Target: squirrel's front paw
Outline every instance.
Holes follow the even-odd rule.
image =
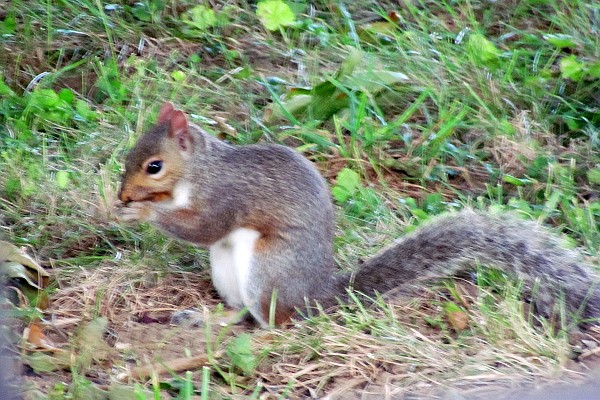
[[[184,326],[191,327],[201,327],[205,324],[206,320],[206,313],[196,309],[186,309],[177,311],[171,314],[171,324]]]
[[[149,202],[130,202],[132,203],[125,204],[118,209],[118,216],[121,221],[128,222],[132,222],[149,220],[152,212],[151,203]]]

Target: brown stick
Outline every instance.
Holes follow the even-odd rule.
[[[189,370],[197,369],[206,365],[209,364],[209,357],[205,354],[200,356],[190,357],[174,359],[166,361],[135,368],[131,370],[129,377],[135,379],[143,379],[151,377],[153,374],[162,375],[171,372],[179,372]],[[222,354],[222,352],[216,352],[212,358],[219,358]]]

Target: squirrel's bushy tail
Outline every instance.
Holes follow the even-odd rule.
[[[478,264],[497,268],[522,280],[528,290],[533,288],[532,299],[538,313],[544,316],[552,316],[557,299],[563,299],[568,312],[573,313],[582,310],[580,318],[600,318],[600,279],[590,266],[583,262],[579,253],[565,248],[560,238],[534,222],[520,220],[513,216],[478,212],[468,209],[460,212],[440,217],[402,238],[362,264],[351,279],[350,275],[343,278],[356,290],[371,296],[374,292],[384,293],[392,290],[409,294],[414,288],[423,287],[425,281],[457,275]]]

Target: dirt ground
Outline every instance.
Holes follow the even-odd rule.
[[[169,274],[154,285],[125,294],[121,285],[110,285],[110,275],[106,276],[104,296],[99,308],[99,314],[108,316],[108,330],[103,336],[108,348],[106,356],[85,371],[85,377],[102,388],[106,388],[113,382],[132,383],[138,381],[130,378],[131,372],[141,366],[157,365],[187,358],[212,355],[216,360],[224,354],[212,348],[218,337],[222,341],[246,332],[268,340],[271,333],[246,322],[227,328],[214,323],[209,330],[203,327],[177,326],[169,323],[172,311],[186,309],[192,304],[213,312],[220,300],[210,285],[207,275]],[[376,399],[387,398],[410,399],[441,398],[445,399],[520,398],[531,391],[530,399],[549,398],[542,395],[567,390],[569,394],[567,398],[584,399],[595,387],[590,388],[600,377],[600,328],[571,334],[571,344],[581,352],[577,358],[565,361],[560,373],[534,381],[519,374],[482,374],[475,377],[466,376],[446,382],[435,382],[425,375],[418,385],[403,386],[401,376],[382,369],[375,379],[353,376],[332,379],[320,393],[327,393],[326,399]],[[84,273],[77,279],[78,287],[89,289],[69,292],[63,290],[51,301],[52,317],[46,332],[50,341],[58,347],[67,346],[80,325],[92,314],[92,304],[87,299],[96,298],[99,278],[99,270]],[[58,383],[70,383],[72,373],[59,371],[38,373],[24,365],[24,380],[43,393],[49,393]],[[194,381],[200,381],[201,366],[197,365],[193,373]],[[271,389],[276,393],[283,389],[278,381]],[[196,289],[182,294],[181,287]],[[290,398],[304,398],[293,394]],[[275,371],[264,371],[271,375]],[[294,335],[293,327],[289,334]]]

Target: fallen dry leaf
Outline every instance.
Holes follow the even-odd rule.
[[[29,326],[27,332],[27,341],[37,349],[52,350],[59,350],[44,334],[40,325],[39,321],[33,321]]]
[[[462,331],[466,329],[469,325],[469,321],[468,314],[463,311],[453,311],[447,313],[447,317],[449,322],[453,328],[457,331]]]

